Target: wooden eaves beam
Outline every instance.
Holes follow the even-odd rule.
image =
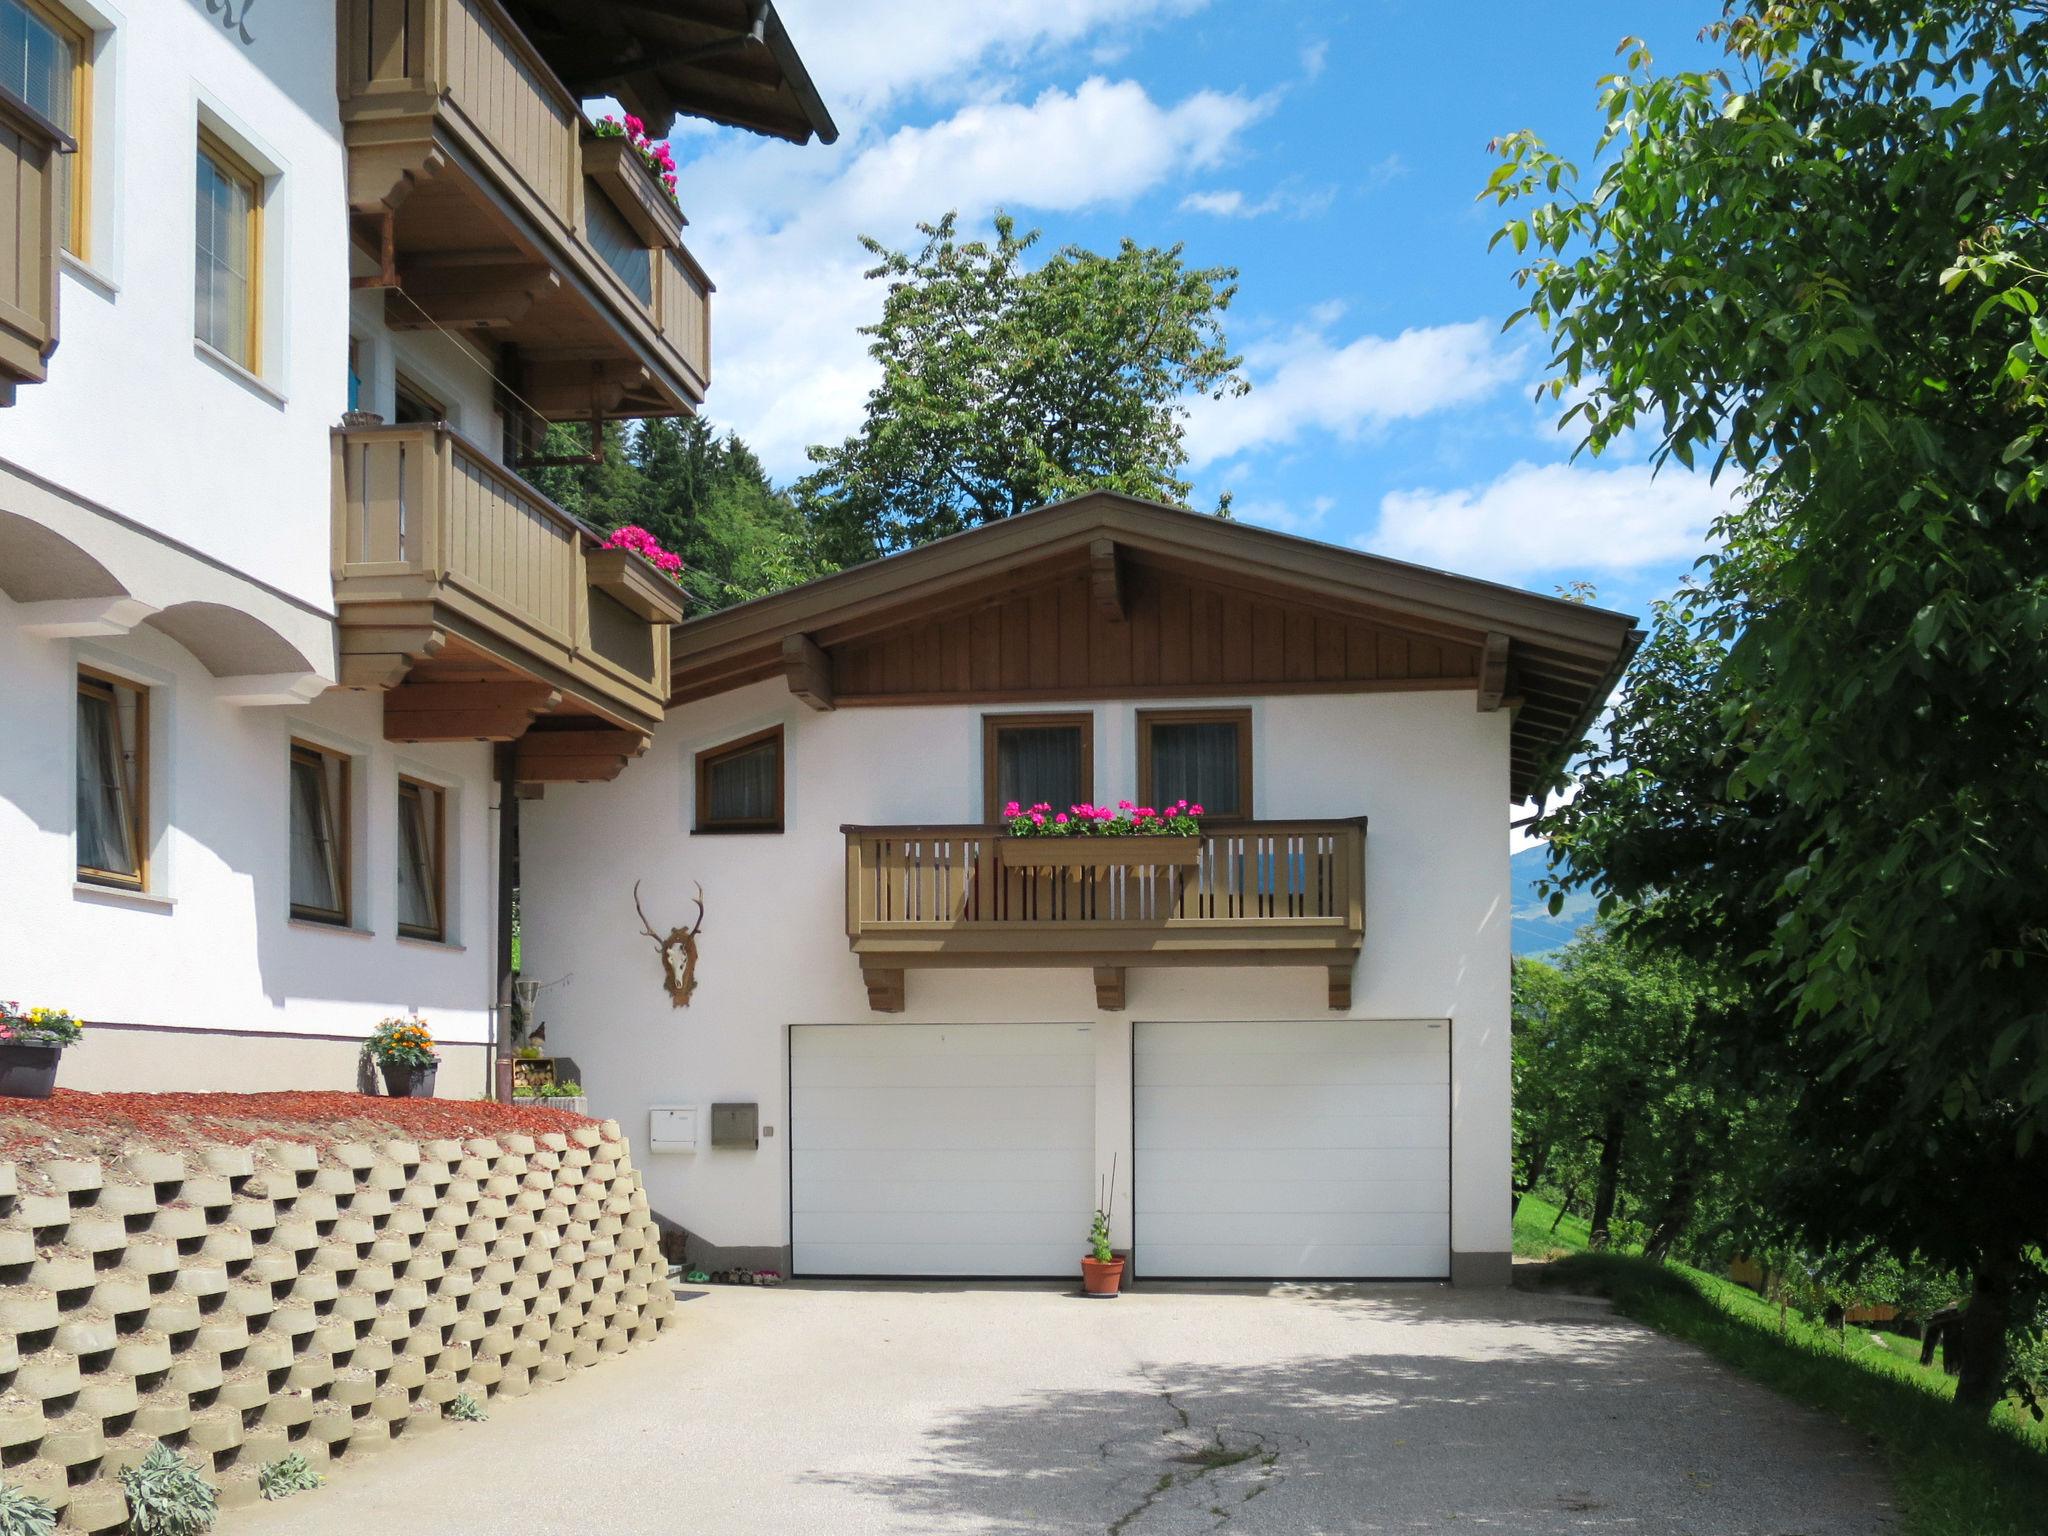
[[[1492,712],[1500,709],[1506,689],[1510,641],[1506,634],[1495,631],[1487,633],[1481,652],[1479,679],[1476,704],[1479,712]]]
[[[831,657],[807,633],[785,636],[782,647],[782,664],[790,692],[814,710],[829,711],[836,707]]]

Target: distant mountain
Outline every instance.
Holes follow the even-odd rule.
[[[1559,914],[1551,915],[1546,898],[1538,892],[1538,882],[1547,868],[1548,850],[1541,844],[1516,853],[1510,858],[1513,927],[1512,948],[1517,956],[1541,956],[1565,946],[1581,927],[1594,920],[1598,899],[1583,891],[1569,893]]]

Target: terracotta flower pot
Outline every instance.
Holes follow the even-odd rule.
[[[411,1066],[387,1062],[379,1064],[388,1096],[398,1098],[433,1098],[438,1062],[424,1066]]]
[[[1118,1257],[1102,1262],[1088,1255],[1081,1259],[1084,1293],[1091,1296],[1113,1297],[1118,1294],[1125,1265],[1124,1258]]]
[[[48,1099],[54,1088],[62,1047],[13,1041],[0,1043],[0,1096],[27,1099]]]

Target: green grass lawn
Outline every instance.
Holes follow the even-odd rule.
[[[1631,1254],[1586,1252],[1586,1224],[1568,1216],[1551,1232],[1556,1209],[1530,1197],[1516,1215],[1515,1252],[1524,1257],[1554,1257],[1545,1283],[1611,1296],[1620,1312],[1697,1346],[1767,1386],[1836,1417],[1870,1438],[1892,1474],[1905,1536],[2034,1536],[2048,1526],[2048,1435],[2014,1404],[2003,1406],[1989,1425],[1968,1422],[1949,1405],[1954,1381],[1937,1367],[1921,1367],[1914,1342],[1850,1327],[1840,1334],[1778,1307],[1720,1276]]]

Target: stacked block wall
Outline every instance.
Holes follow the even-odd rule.
[[[457,1394],[516,1395],[654,1336],[675,1305],[645,1194],[613,1125],[548,1136],[319,1146],[288,1142],[204,1146],[183,1153],[137,1150],[109,1163],[54,1158],[0,1165],[0,1482],[23,1486],[58,1508],[68,1529],[117,1529],[128,1513],[116,1474],[162,1439],[199,1464],[230,1506],[256,1499],[258,1468],[294,1450],[327,1474],[400,1440],[442,1429],[442,1405]]]

